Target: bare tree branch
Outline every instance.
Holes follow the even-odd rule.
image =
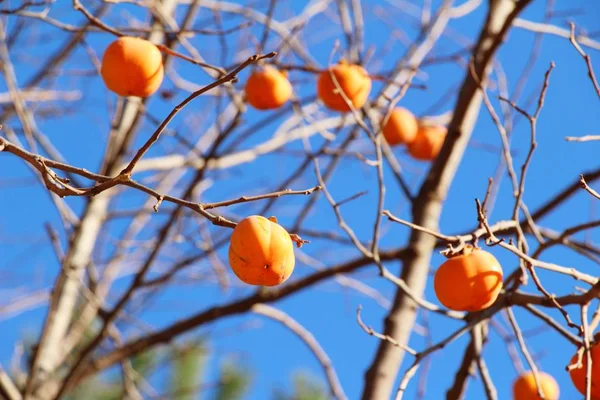
[[[314,354],[324,369],[330,389],[332,395],[338,400],[347,398],[342,388],[337,375],[330,359],[314,336],[305,328],[285,313],[273,307],[262,304],[257,304],[252,307],[252,312],[265,316],[279,322],[288,328],[306,344]]]

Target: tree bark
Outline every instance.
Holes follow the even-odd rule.
[[[443,202],[467,145],[478,116],[482,99],[478,80],[484,85],[492,65],[493,56],[504,39],[514,19],[532,0],[490,0],[488,14],[472,54],[473,71],[480,78],[476,80],[468,69],[460,90],[444,145],[438,157],[432,166],[413,204],[413,223],[437,231]],[[373,361],[365,376],[365,384],[362,396],[363,400],[374,400],[389,399],[395,383],[404,354],[402,350],[386,341],[381,341]],[[431,256],[436,242],[434,237],[420,231],[413,231],[409,240],[409,255],[404,261],[401,277],[410,287],[415,294],[422,295],[426,284]],[[391,336],[402,345],[407,345],[415,322],[417,305],[401,291],[397,290],[392,307],[384,322],[384,334]]]
[[[39,358],[39,369],[42,374],[52,373],[55,369],[59,356],[60,343],[66,334],[74,313],[86,267],[90,261],[95,242],[105,219],[111,197],[111,193],[106,192],[89,199],[82,217],[69,242],[69,249],[64,259],[61,271],[55,285],[56,296],[52,296],[48,317],[41,335],[37,357]],[[104,159],[110,161],[102,167],[102,174],[113,176],[121,172],[117,169],[122,164],[123,150],[131,140],[140,120],[140,112],[142,103],[138,100],[125,100],[119,118],[111,132],[109,145],[107,147],[107,155]],[[163,42],[164,36],[162,30],[157,29],[150,34],[148,39],[156,43]],[[177,0],[163,0],[163,8],[171,12],[177,4]],[[44,375],[39,377],[44,380]]]

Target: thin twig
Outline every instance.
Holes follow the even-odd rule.
[[[507,308],[505,311],[508,318],[515,334],[521,350],[533,374],[537,390],[537,392],[541,399],[545,399],[542,389],[541,381],[539,375],[538,370],[528,349],[526,344],[521,330],[518,324],[511,308]]]
[[[238,73],[248,66],[255,63],[260,60],[273,57],[277,54],[274,52],[263,55],[254,55],[250,57],[231,72],[210,84],[198,90],[190,95],[172,110],[142,147],[138,150],[130,162],[121,173],[120,175],[129,176],[131,175],[137,163],[149,149],[158,139],[168,124],[177,114],[177,113],[198,96],[220,85],[236,80]]]
[[[578,52],[583,58],[585,60],[588,72],[588,75],[592,83],[599,98],[600,98],[600,86],[598,82],[594,73],[594,69],[592,65],[591,58],[582,48],[579,44],[575,35],[575,25],[571,21],[570,26],[570,32],[569,39],[572,44]]]
[[[487,339],[487,326],[485,322],[482,322],[474,327],[472,331],[475,347],[476,363],[483,383],[486,396],[488,400],[497,400],[497,392],[490,375],[487,367],[483,358],[482,353],[484,343]]]
[[[312,333],[288,315],[280,310],[271,306],[263,304],[257,304],[252,307],[252,312],[265,316],[279,322],[288,328],[306,344],[317,358],[324,371],[328,381],[331,393],[335,399],[342,400],[347,399],[336,372],[330,359]]]
[[[284,190],[260,195],[252,196],[242,196],[238,198],[234,199],[228,200],[212,203],[200,203],[198,206],[205,210],[222,207],[225,207],[237,204],[278,197],[289,195],[308,195],[320,190],[322,188],[320,186],[316,186],[305,190],[296,190],[288,189]]]
[[[363,322],[361,317],[362,305],[359,305],[357,309],[356,315],[357,321],[360,327],[368,334],[377,338],[381,340],[385,340],[389,342],[393,345],[401,348],[411,354],[416,356],[417,352],[408,346],[400,344],[393,338],[387,335],[381,334],[375,331],[372,327],[368,326]]]
[[[584,177],[582,173],[580,176],[579,183],[580,181],[580,187],[587,191],[589,193],[596,198],[600,200],[600,194],[589,186]]]
[[[584,348],[584,354],[586,358],[585,383],[585,400],[592,400],[592,356],[590,344],[590,333],[588,323],[588,313],[589,303],[581,305],[580,311],[582,327],[583,342]]]
[[[566,142],[567,141],[574,142],[579,142],[596,141],[600,140],[600,135],[588,135],[579,137],[569,136],[565,137]]]

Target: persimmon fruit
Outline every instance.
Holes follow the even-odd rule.
[[[292,87],[285,73],[278,70],[272,67],[267,66],[253,72],[246,83],[245,91],[247,102],[256,109],[261,110],[267,110],[279,108],[287,102],[292,95]]]
[[[593,400],[600,400],[600,344],[598,343],[592,345],[590,350],[592,359],[591,384],[591,395]],[[580,393],[585,394],[586,388],[585,380],[587,365],[587,354],[584,354],[582,360],[580,368],[574,368],[569,371],[570,376],[573,383],[576,388]],[[576,353],[571,360],[570,365],[577,364],[578,356]]]
[[[467,245],[460,254],[452,256],[439,267],[434,276],[434,288],[437,298],[445,307],[457,311],[481,311],[494,303],[503,286],[503,271],[497,259],[487,251]]]
[[[399,106],[393,110],[383,128],[383,134],[388,144],[391,146],[410,143],[414,141],[417,135],[419,128],[418,122],[414,115],[408,110]]]
[[[513,385],[513,400],[539,400],[543,399],[539,395],[533,372],[530,371],[519,376],[515,381]],[[559,387],[555,379],[549,374],[542,372],[537,373],[540,385],[540,388],[545,400],[558,400],[560,392]]]
[[[346,112],[350,111],[350,107],[340,93],[332,77],[333,74],[339,86],[339,87],[353,107],[357,109],[363,107],[367,100],[371,89],[372,82],[366,70],[359,65],[349,64],[343,60],[320,73],[317,82],[317,93],[320,100],[324,103],[326,107],[332,110],[342,112]]]
[[[408,152],[413,158],[424,161],[430,161],[436,158],[442,147],[448,130],[444,126],[438,125],[424,124],[420,124],[417,134],[414,140],[408,144]]]
[[[125,36],[113,41],[107,48],[102,58],[101,73],[104,82],[108,89],[121,96],[135,96],[144,98],[153,94],[161,85],[164,74],[163,64],[161,52],[156,45],[144,39]]]
[[[274,217],[268,219],[261,216],[254,215],[241,220],[233,231],[230,242],[229,251],[229,261],[233,271],[239,279],[250,285],[273,286],[280,284],[287,280],[292,273],[295,265],[295,259],[292,240],[289,233],[279,225]]]

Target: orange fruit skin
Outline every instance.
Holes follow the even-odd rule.
[[[439,125],[421,125],[414,140],[408,144],[408,151],[410,155],[416,159],[424,161],[430,161],[436,158],[440,151],[444,142],[448,130],[444,127]]]
[[[513,400],[542,400],[538,393],[533,372],[529,371],[516,379],[513,385]],[[558,400],[560,392],[558,384],[552,376],[543,372],[538,372],[538,377],[540,382],[541,390],[544,395],[544,400]]]
[[[229,261],[233,271],[239,279],[250,285],[275,286],[286,281],[292,273],[295,265],[295,261],[293,243],[288,232],[278,224],[260,216],[251,216],[241,220],[232,233],[229,250]]]
[[[115,93],[121,96],[128,96],[147,97],[154,93],[160,86],[163,80],[164,72],[161,52],[155,45],[144,39],[132,37],[120,37],[108,46],[103,56],[101,68],[101,75],[106,86]]]
[[[383,134],[388,144],[391,146],[410,143],[414,141],[417,135],[419,127],[418,122],[414,115],[406,109],[399,106],[392,111],[387,122],[383,128]]]
[[[600,344],[596,344],[591,347],[592,367],[592,378],[591,389],[592,399],[596,400],[600,400]],[[572,381],[574,385],[580,393],[585,394],[586,385],[585,384],[585,380],[587,360],[587,353],[583,358],[581,368],[570,370],[569,373]],[[577,355],[574,355],[569,365],[575,364],[577,360]]]
[[[280,107],[288,101],[292,95],[292,87],[285,74],[271,67],[267,67],[262,70],[258,70],[253,72],[246,83],[245,90],[247,100],[250,105],[256,109],[261,110],[275,109]]]
[[[349,112],[350,108],[341,95],[336,92],[336,86],[330,74],[334,75],[340,87],[355,109],[361,108],[367,101],[372,85],[371,80],[366,70],[360,66],[342,62],[320,73],[317,82],[317,94],[326,107],[332,110],[342,112]]]
[[[445,307],[458,311],[477,311],[485,309],[494,303],[503,285],[503,271],[497,259],[487,251],[475,248],[466,248],[463,254],[450,258],[439,267],[434,276],[434,289],[438,299]]]

